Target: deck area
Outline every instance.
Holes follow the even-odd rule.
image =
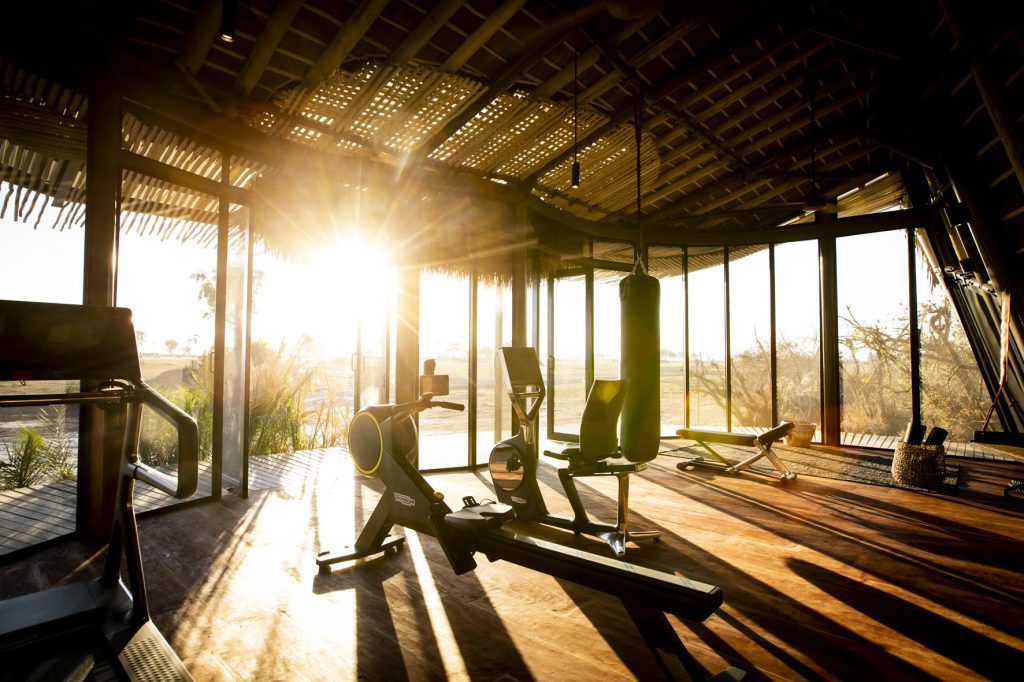
[[[721,477],[707,472],[679,473],[669,462],[656,461],[632,483],[635,524],[662,530],[662,543],[630,550],[629,560],[721,586],[726,604],[704,624],[672,622],[703,667],[715,673],[732,664],[750,671],[752,679],[1017,679],[1024,662],[1024,512],[1000,496],[1006,479],[1023,475],[1024,465],[962,459],[960,493],[954,497],[803,476],[785,487],[753,477]],[[376,502],[381,486],[353,474],[343,458],[322,452],[274,461],[265,481],[279,481],[244,500],[238,497],[139,520],[154,619],[198,680],[297,679],[658,679],[655,664],[616,599],[509,564],[481,561],[476,572],[455,577],[435,541],[407,531],[408,544],[399,554],[319,577],[313,559],[318,550],[350,541]],[[0,569],[0,592],[19,592],[98,569],[99,562],[72,542]],[[456,473],[429,477],[433,485],[453,498],[489,495],[484,474]],[[610,517],[615,482],[588,478],[580,487],[589,508]],[[542,481],[553,511],[568,511],[552,471],[546,468]],[[545,537],[604,553],[604,545],[549,529]]]
[[[38,543],[52,540],[75,531],[76,482],[66,480],[0,492],[0,555],[25,548]],[[348,457],[343,452],[336,450],[312,450],[294,454],[281,454],[255,458],[250,463],[250,492],[277,487],[290,481],[304,478],[315,472],[325,458],[332,456]],[[180,503],[140,481],[135,488],[134,504],[137,512],[142,513]],[[200,463],[198,491],[192,499],[209,496],[212,489],[212,480],[209,463]]]

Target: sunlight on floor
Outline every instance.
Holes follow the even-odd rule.
[[[453,630],[446,614],[445,608],[435,584],[426,556],[417,533],[407,529],[405,533],[408,552],[414,565],[416,574],[432,629],[440,652],[447,680],[466,680],[470,679]]]

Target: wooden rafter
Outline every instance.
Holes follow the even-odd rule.
[[[262,31],[256,41],[235,83],[235,89],[244,94],[250,94],[267,67],[272,57],[296,16],[304,4],[304,0],[281,0],[267,18]]]
[[[542,59],[552,46],[563,39],[573,30],[576,24],[583,21],[604,8],[604,2],[592,1],[561,17],[540,30],[532,41],[523,49],[518,57],[512,61],[489,83],[487,88],[471,102],[458,114],[450,119],[444,126],[417,148],[414,157],[424,158],[434,149],[450,137],[519,79],[525,71]]]
[[[412,60],[417,54],[463,3],[462,0],[442,0],[434,5],[424,18],[391,54],[389,60],[392,63],[400,65]]]
[[[335,36],[331,43],[323,52],[304,77],[303,85],[308,88],[316,86],[336,71],[345,60],[386,6],[389,0],[362,0]]]
[[[468,37],[453,51],[441,66],[442,70],[455,71],[459,69],[496,33],[525,5],[525,0],[507,0],[497,9]]]

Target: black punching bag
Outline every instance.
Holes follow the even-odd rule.
[[[622,410],[621,431],[621,447],[624,457],[634,462],[649,461],[655,458],[658,452],[660,439],[660,349],[659,316],[660,285],[657,279],[646,274],[632,273],[620,281],[621,320],[621,378],[627,381],[626,392]]]

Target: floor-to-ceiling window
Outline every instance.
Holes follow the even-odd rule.
[[[776,384],[779,420],[820,425],[821,391],[819,273],[818,245],[816,241],[798,241],[775,245],[774,250],[774,284],[775,288],[777,377]]]
[[[421,371],[425,359],[436,360],[436,373],[449,375],[450,392],[446,400],[468,406],[470,398],[469,381],[470,331],[470,277],[463,275],[425,271],[420,276],[419,335]],[[469,462],[469,413],[442,409],[431,409],[419,414],[420,435],[419,466],[422,470],[467,466]]]
[[[596,270],[594,274],[593,301],[593,318],[594,336],[593,340],[594,372],[594,379],[618,379],[620,375],[621,347],[621,307],[619,290],[620,282],[627,273],[607,270]]]
[[[911,387],[909,324],[910,320],[906,231],[892,231],[839,238],[836,242],[837,264],[837,294],[839,315],[841,394],[841,430],[845,432],[894,436],[901,435],[907,422],[911,419]]]
[[[731,430],[772,426],[771,321],[771,296],[769,258],[769,249],[761,248],[752,253],[736,256],[730,250],[729,267],[729,317],[731,380]]]
[[[144,381],[195,418],[200,432],[200,483],[196,496],[207,496],[213,493],[215,366],[218,198],[192,189],[159,182],[127,170],[122,176],[120,227],[118,246],[116,305],[132,309]],[[172,469],[177,463],[177,438],[173,426],[146,410],[143,415],[140,455],[145,464]],[[153,494],[152,503],[160,505],[174,502],[169,497]],[[182,217],[176,220],[160,217],[177,210]],[[139,501],[144,509],[150,497],[142,494]]]
[[[388,357],[394,284],[384,251],[370,241],[363,241],[348,230],[325,236],[329,243],[316,253],[290,258],[280,256],[261,242],[255,245],[250,394],[250,453],[255,456],[345,444],[349,420],[359,408],[389,400]]]
[[[0,529],[0,554],[75,531],[75,519],[79,408],[75,405],[56,405],[41,408],[31,407],[5,408],[0,411],[0,470],[0,491],[47,485],[55,489],[42,505],[20,506],[16,513],[5,515],[5,522]],[[74,220],[82,205],[42,197],[0,181],[0,197],[6,197],[5,217],[0,218],[0,299],[78,304],[82,301],[84,231],[81,221]],[[78,382],[58,381],[0,382],[0,394],[51,394],[78,390]],[[5,497],[0,506],[5,512],[15,506],[14,498]]]
[[[678,427],[685,425],[685,372],[686,368],[685,281],[683,275],[679,274],[660,279],[660,308],[659,312],[660,332],[660,386],[661,434],[671,434]]]
[[[512,320],[511,299],[511,287],[478,281],[476,303],[476,448],[476,462],[484,462],[495,442],[511,435],[512,417],[512,407],[506,391],[504,378],[497,352],[500,347],[511,345]]]
[[[941,273],[934,270],[926,254],[919,247],[916,260],[917,272],[916,277],[921,354],[920,367],[921,416],[924,424],[947,429],[950,440],[964,442],[971,440],[974,431],[980,429],[988,413],[991,399],[958,315],[947,294]],[[998,417],[993,415],[989,430],[998,430]],[[920,229],[917,236],[919,240],[925,237]]]
[[[725,429],[727,424],[726,342],[725,329],[726,312],[725,301],[725,269],[723,252],[721,248],[699,252],[691,249],[688,258],[688,286],[689,332],[690,423],[693,428]]]
[[[554,275],[548,281],[548,346],[547,391],[548,414],[547,435],[553,438],[577,437],[589,384],[587,374],[588,355],[587,332],[587,288],[590,275],[576,271],[571,271]]]

